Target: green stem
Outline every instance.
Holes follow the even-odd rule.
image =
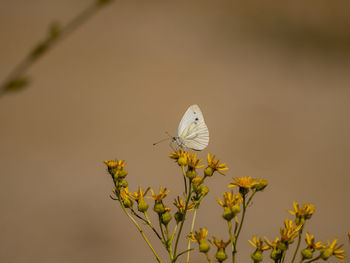
[[[118,198],[122,208],[125,213],[131,220],[135,225],[139,231],[145,241],[148,245],[149,247],[152,251],[154,255],[159,263],[162,263],[161,259],[159,257],[153,248],[149,241],[145,235],[143,231],[134,218],[129,214],[124,205],[122,201],[121,200],[119,192],[118,194]]]
[[[301,238],[303,230],[302,228],[299,232],[298,241],[297,246],[292,259],[291,263],[293,263],[296,257],[296,255],[299,249],[301,241]]]
[[[151,228],[160,240],[162,241],[162,239],[158,232],[153,225],[150,220],[147,212],[144,212],[146,218],[146,222]]]
[[[204,253],[206,254],[206,257],[209,263],[211,263],[211,260],[209,256],[208,252]]]
[[[193,231],[196,218],[197,208],[194,211],[191,227],[190,234],[191,236],[193,232]],[[187,257],[187,261],[185,262],[189,263],[190,253],[191,245],[191,241],[189,238],[188,245],[187,250],[188,248]]]
[[[321,255],[320,255],[315,258],[311,260],[303,262],[306,263],[310,263],[315,261],[319,259],[320,259]]]
[[[188,205],[191,195],[191,183],[189,178],[189,184],[188,191],[186,199],[185,208],[184,212],[183,219],[181,222],[179,231],[177,235],[176,242],[175,241],[174,256],[176,260],[177,256],[176,255],[178,243],[180,238],[183,227],[187,212]]]
[[[171,236],[171,240],[170,238],[171,242],[172,242],[175,236],[178,225],[178,224],[177,222],[174,228],[173,232]]]
[[[286,255],[286,251],[284,251],[282,256],[281,263],[283,263],[285,260]]]
[[[185,189],[185,193],[187,193],[187,187],[186,174],[184,168],[184,166],[180,166],[182,167],[182,171],[184,180]]]
[[[169,233],[168,225],[166,225],[166,229],[167,239],[166,243],[167,245],[167,251],[169,252],[171,263],[173,260],[173,256],[171,243],[171,239]]]
[[[252,199],[256,192],[257,191],[253,191],[253,192],[247,202],[246,201],[246,195],[243,195],[243,208],[241,220],[239,224],[238,230],[236,232],[235,230],[234,239],[234,247],[232,253],[232,262],[234,263],[235,261],[235,255],[237,252],[237,246],[238,238],[240,234],[243,224],[247,208]]]
[[[232,233],[232,225],[231,221],[227,221],[228,225],[230,239],[232,248],[232,256],[234,252],[234,237]],[[232,261],[234,262],[234,257],[232,257]]]
[[[108,2],[112,1],[106,1],[104,2],[95,0],[93,4],[89,6],[80,13],[58,32],[57,36],[53,37],[47,37],[42,41],[39,42],[35,48],[39,50],[40,47],[40,52],[34,53],[32,49],[13,69],[8,75],[2,84],[0,84],[0,97],[10,90],[8,88],[11,83],[19,78],[24,77],[25,72],[27,72],[29,68],[45,54],[54,46],[60,41],[72,33],[80,26],[85,22],[93,15],[103,6]]]
[[[161,221],[160,214],[159,217],[159,227],[161,231],[161,233],[164,243],[166,242],[165,235],[164,234],[163,227]]]

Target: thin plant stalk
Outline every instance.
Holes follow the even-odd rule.
[[[162,263],[161,259],[159,257],[156,252],[153,248],[151,244],[145,235],[143,231],[134,218],[129,214],[124,205],[122,201],[121,200],[120,196],[118,193],[118,198],[122,208],[125,213],[131,220],[135,225],[139,231],[145,241],[148,245],[149,247],[152,251],[154,255],[159,263]]]
[[[302,228],[299,232],[298,241],[297,246],[292,259],[291,263],[293,263],[295,259],[300,246],[302,233],[303,231],[303,230]]]
[[[185,208],[184,212],[183,219],[181,222],[179,231],[177,235],[176,242],[175,241],[174,254],[176,260],[176,256],[177,248],[179,240],[182,230],[186,216],[187,212],[188,204],[190,200],[191,192],[191,182],[189,178],[189,183],[188,192],[185,194],[187,195],[186,199]]]
[[[37,44],[34,49],[29,52],[13,69],[8,75],[0,86],[0,97],[4,95],[5,93],[15,89],[18,90],[28,85],[28,80],[25,74],[33,65],[36,62],[41,58],[51,49],[58,44],[58,43],[71,34],[97,12],[100,8],[113,0],[95,0],[94,3],[89,6],[82,11],[62,28],[55,28],[54,35],[51,31],[49,36],[48,36]],[[18,81],[22,81],[20,85]],[[15,88],[12,86],[15,85]],[[17,85],[13,83],[17,83]]]
[[[193,219],[192,217],[192,222],[191,226],[190,235],[192,235],[193,231],[196,218],[196,214],[198,209],[197,208],[194,210]],[[190,255],[191,244],[191,240],[189,238],[188,244],[187,251],[188,249],[187,256],[187,261],[185,262],[189,263]]]

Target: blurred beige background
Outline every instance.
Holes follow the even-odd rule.
[[[211,191],[198,215],[196,229],[207,226],[210,234],[226,238],[226,225],[216,200],[234,176],[264,177],[270,186],[258,195],[249,211],[241,237],[238,262],[249,262],[253,247],[246,241],[254,235],[266,236],[273,240],[279,233],[279,229],[294,201],[313,203],[317,209],[307,229],[324,241],[337,236],[349,252],[346,234],[350,229],[349,218],[350,122],[350,21],[348,1],[291,1],[287,2],[273,1],[143,1],[117,1],[101,11],[71,36],[63,41],[29,71],[34,83],[25,91],[3,97],[0,101],[0,210],[0,262],[17,262],[154,262],[153,257],[134,227],[114,202],[108,197],[112,189],[112,181],[105,171],[103,160],[117,157],[128,161],[130,190],[135,190],[138,185],[151,187],[168,186],[171,190],[167,201],[168,205],[182,189],[182,178],[178,168],[167,156],[171,151],[167,143],[154,147],[152,143],[164,137],[164,130],[176,135],[178,124],[187,107],[195,103],[200,105],[210,131],[210,145],[201,155],[205,157],[208,152],[214,153],[230,167],[226,177],[216,176],[207,181]],[[0,0],[0,79],[4,78],[10,70],[45,33],[48,25],[53,20],[66,22],[92,2],[85,0]],[[203,256],[195,253],[192,262],[203,262]],[[161,257],[168,260],[163,250]]]

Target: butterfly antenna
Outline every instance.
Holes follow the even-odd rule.
[[[169,132],[166,131],[165,134],[167,134],[171,140],[173,137],[174,136],[171,136]]]
[[[164,138],[166,139],[163,139],[157,142],[153,143],[154,146],[158,144],[167,140],[169,140],[169,138]]]

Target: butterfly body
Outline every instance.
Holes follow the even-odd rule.
[[[187,110],[184,115],[179,125],[178,130],[178,135],[172,138],[172,141],[177,143],[178,146],[182,148],[190,148],[194,150],[202,150],[208,146],[209,140],[209,132],[207,127],[204,121],[203,115],[198,105],[191,105]]]

